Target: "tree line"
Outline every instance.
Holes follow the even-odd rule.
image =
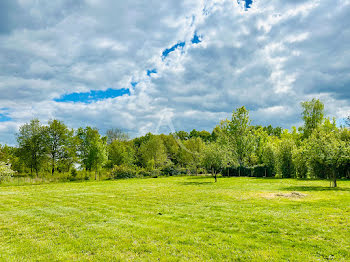
[[[128,135],[119,129],[109,129],[103,137],[97,128],[89,127],[82,127],[75,130],[68,127],[61,121],[55,119],[49,121],[47,125],[43,125],[38,119],[34,119],[20,127],[16,137],[18,143],[16,147],[0,146],[0,177],[19,175],[39,176],[44,173],[53,176],[64,173],[74,177],[80,172],[93,172],[96,176],[103,170],[111,179],[132,177],[189,174],[211,173],[216,180],[219,173],[224,176],[244,176],[294,178],[313,178],[330,179],[336,188],[337,178],[350,178],[350,130],[346,127],[337,127],[335,120],[324,117],[324,106],[322,102],[316,99],[300,103],[303,109],[302,116],[304,125],[299,128],[293,127],[289,130],[270,126],[253,126],[249,117],[249,111],[243,106],[233,111],[231,119],[222,120],[211,132],[192,130],[191,132],[179,131],[173,134],[163,134],[157,135],[149,133],[144,136],[130,139]],[[350,116],[347,123],[350,127]]]

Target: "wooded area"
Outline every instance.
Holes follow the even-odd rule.
[[[244,176],[288,178],[307,178],[330,179],[335,187],[337,178],[350,178],[350,131],[348,127],[337,127],[335,120],[324,117],[324,104],[315,98],[310,101],[301,103],[303,109],[302,116],[304,123],[300,128],[293,127],[289,130],[270,126],[252,126],[247,109],[243,106],[233,111],[231,119],[221,121],[212,132],[193,130],[189,133],[185,131],[179,131],[174,134],[163,134],[157,135],[149,133],[144,136],[132,139],[119,129],[111,129],[107,131],[106,136],[102,136],[97,128],[89,127],[79,128],[75,130],[69,128],[61,121],[54,119],[43,125],[38,119],[34,119],[20,127],[17,137],[18,145],[14,147],[0,145],[0,180],[18,176],[29,176],[33,177],[48,176],[52,177],[65,175],[65,179],[73,180],[78,179],[78,172],[93,173],[96,179],[102,173],[109,179],[167,175],[172,176],[183,174],[200,174],[211,173],[217,180],[217,174],[224,176]],[[346,124],[350,127],[350,116]],[[85,175],[84,179],[92,179]]]

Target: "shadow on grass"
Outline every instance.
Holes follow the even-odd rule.
[[[350,193],[350,188],[345,187],[347,188],[338,187],[334,188],[332,187],[314,186],[290,186],[292,187],[287,187],[281,188],[281,190],[296,191],[349,191]]]
[[[179,184],[186,185],[207,185],[215,183],[214,180],[210,182],[182,182]]]

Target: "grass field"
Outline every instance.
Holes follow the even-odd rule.
[[[170,177],[153,179],[138,179],[96,182],[64,183],[24,186],[0,187],[0,261],[118,261],[122,260],[151,261],[202,261],[207,260],[224,261],[350,261],[350,181],[339,181],[339,189],[330,189],[328,181],[314,181],[243,178],[219,178],[218,183],[213,183],[213,177]]]

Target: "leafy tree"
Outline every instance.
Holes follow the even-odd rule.
[[[277,151],[278,147],[279,139],[274,137],[269,137],[268,141],[262,145],[261,160],[262,163],[265,167],[265,178],[267,175],[267,171],[269,171],[269,173],[273,174],[276,172],[277,166]]]
[[[173,163],[177,164],[178,162],[177,156],[180,146],[179,148],[179,143],[173,135],[167,135],[161,134],[160,136],[163,142],[166,149],[168,159],[172,161],[172,163]]]
[[[217,181],[217,175],[223,168],[226,164],[225,163],[225,155],[223,151],[221,149],[220,145],[216,143],[212,143],[207,145],[206,146],[203,153],[202,163],[206,170],[211,173],[215,180],[216,183]]]
[[[107,130],[106,134],[107,138],[107,144],[111,144],[112,142],[117,140],[118,141],[128,141],[129,139],[129,135],[118,128],[113,128],[115,129],[111,129]]]
[[[41,125],[38,119],[33,119],[28,123],[23,125],[19,128],[19,132],[17,135],[17,139],[19,146],[19,153],[22,160],[25,164],[31,171],[31,175],[34,169],[37,175],[47,155],[47,146],[46,141],[47,143],[45,132],[45,127]]]
[[[304,135],[305,138],[309,137],[312,133],[312,131],[322,124],[324,116],[324,104],[318,99],[313,98],[311,101],[302,102],[301,104],[303,108],[303,110],[302,114],[304,122],[304,126],[302,128]]]
[[[337,178],[340,166],[347,165],[350,161],[350,145],[341,139],[341,133],[336,128],[330,131],[328,126],[324,125],[313,132],[311,136],[308,140],[308,167],[311,173],[316,177],[318,176],[320,171],[326,172],[328,177],[333,181],[333,187],[337,187]]]
[[[293,151],[295,148],[295,144],[293,140],[288,138],[282,138],[281,142],[279,143],[277,155],[278,167],[279,172],[281,173],[283,178],[291,178],[294,174],[295,171],[293,161]]]
[[[90,171],[95,170],[95,174],[97,174],[98,169],[102,167],[105,163],[107,159],[107,141],[106,137],[101,137],[97,129],[89,127],[83,128],[79,128],[77,131],[78,146],[78,150],[79,156],[85,169]],[[96,175],[95,178],[96,180]]]
[[[135,151],[132,144],[131,143],[126,141],[115,140],[110,144],[108,146],[108,157],[111,167],[115,165],[123,165],[128,166],[132,165],[135,161]]]
[[[149,139],[145,142],[141,144],[139,151],[141,160],[144,167],[146,167],[150,169],[162,167],[161,166],[166,162],[167,158],[166,149],[162,140],[160,137],[161,136],[151,135]]]
[[[200,166],[202,154],[205,145],[204,143],[200,137],[193,137],[188,140],[184,141],[183,145],[184,146],[179,149],[177,157],[179,163],[183,166],[192,167],[196,170],[196,175],[198,172],[198,167]]]
[[[71,142],[73,135],[73,131],[70,131],[64,123],[56,119],[49,121],[48,126],[46,129],[48,150],[51,162],[51,171],[53,175],[57,167],[57,164],[65,159],[70,158],[74,157],[73,151],[69,150],[73,145],[74,146]],[[65,160],[65,164],[67,164]]]
[[[176,138],[177,137],[181,140],[185,140],[189,139],[189,134],[185,131],[179,131],[175,133]]]
[[[244,106],[239,108],[235,111],[233,111],[232,120],[227,123],[226,129],[229,135],[229,140],[232,140],[235,153],[239,167],[245,166],[246,165],[251,154],[253,149],[253,136],[251,132],[250,126],[249,113]],[[240,175],[240,168],[239,173]]]

